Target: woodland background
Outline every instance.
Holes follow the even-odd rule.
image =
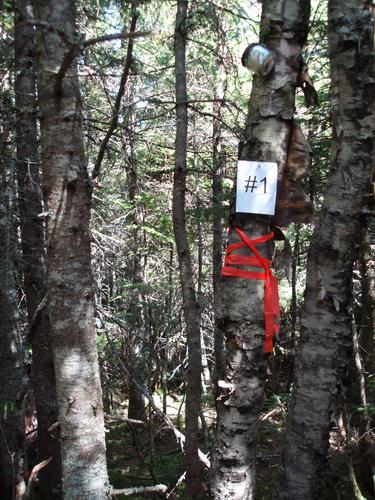
[[[171,426],[184,433],[186,378],[188,361],[187,336],[172,216],[172,205],[176,131],[175,59],[174,49],[176,2],[89,0],[76,3],[77,42],[103,38],[77,52],[79,85],[82,98],[84,152],[93,189],[90,224],[95,328],[105,419],[109,481],[117,489],[166,484],[171,498],[187,498],[185,482],[177,483],[185,471],[184,454]],[[211,1],[191,0],[188,6],[186,64],[188,122],[186,199],[185,206],[187,237],[191,252],[194,289],[198,306],[202,364],[198,441],[202,452],[210,453],[216,429],[216,382],[215,361],[224,355],[214,337],[218,327],[214,304],[235,182],[239,143],[242,139],[253,76],[239,63],[243,50],[258,39],[262,4],[243,0]],[[35,329],[44,305],[45,283],[25,284],[28,263],[25,255],[23,221],[29,207],[22,208],[23,186],[19,176],[16,151],[20,112],[15,96],[19,67],[14,25],[20,6],[37,19],[38,6],[32,15],[28,2],[2,2],[0,17],[0,127],[1,237],[0,308],[2,316],[0,351],[0,392],[2,419],[1,433],[3,498],[60,498],[43,485],[50,463],[41,470],[39,483],[30,472],[40,460],[36,439],[38,425],[30,376],[32,364],[45,362],[48,355],[33,360]],[[312,174],[301,182],[316,211],[310,223],[294,223],[284,230],[285,239],[276,243],[272,268],[279,281],[281,313],[280,336],[268,360],[263,403],[260,416],[255,498],[270,499],[281,465],[281,449],[294,377],[294,368],[300,340],[301,316],[305,287],[307,254],[315,225],[320,215],[329,172],[332,141],[332,118],[328,48],[327,1],[312,1],[309,34],[302,54],[319,97],[319,105],[307,108],[301,88],[297,91],[295,120],[300,124],[312,150]],[[374,498],[374,486],[371,482],[374,461],[372,445],[374,409],[373,354],[374,312],[374,273],[373,260],[375,229],[370,211],[357,244],[357,255],[352,273],[351,312],[353,339],[350,362],[330,420],[329,452],[323,475],[322,499]],[[9,465],[8,412],[18,424],[18,440],[12,459],[13,493],[5,486]],[[31,190],[42,204],[41,186],[30,169],[39,170],[40,159],[28,163]],[[19,344],[18,358],[10,359],[6,344],[14,338]],[[108,34],[140,31],[134,39],[108,38]],[[27,112],[40,120],[41,114],[36,99]],[[27,286],[38,289],[31,312]],[[36,217],[43,224],[49,213],[41,204]],[[25,439],[20,438],[20,426],[26,421]],[[365,327],[360,311],[369,310]],[[28,480],[29,488],[20,492],[18,486]],[[48,432],[58,441],[56,427]],[[7,382],[16,372],[18,377],[11,385]],[[146,499],[159,494],[147,492]],[[35,140],[40,141],[39,124]],[[16,393],[17,403],[9,403]]]

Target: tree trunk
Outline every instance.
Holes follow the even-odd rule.
[[[132,245],[131,251],[132,257],[130,261],[131,269],[131,280],[133,284],[131,302],[128,308],[128,312],[131,316],[131,323],[135,333],[130,346],[132,358],[131,364],[133,373],[136,377],[143,385],[147,386],[147,379],[146,375],[147,371],[145,351],[146,342],[145,313],[144,296],[142,288],[144,281],[144,266],[142,264],[143,257],[139,252],[139,248],[142,244],[141,240],[142,236],[141,232],[142,220],[141,208],[137,199],[139,192],[139,185],[137,168],[134,147],[134,131],[132,126],[128,125],[127,130],[130,149],[130,154],[127,160],[126,173],[127,171],[128,196],[132,207],[132,211],[128,217],[129,224],[133,226],[131,239]],[[146,417],[144,396],[135,385],[132,380],[129,380],[129,394],[128,417],[137,420],[144,420]],[[129,122],[133,121],[136,117],[129,115]]]
[[[288,364],[288,376],[286,386],[286,391],[289,395],[293,380],[295,357],[295,350],[297,327],[298,312],[297,293],[297,270],[300,248],[300,224],[295,224],[295,238],[293,248],[291,280],[292,294],[290,308],[290,339],[288,339],[289,343]]]
[[[24,492],[24,453],[25,449],[24,426],[24,399],[26,391],[26,382],[24,368],[24,353],[20,329],[17,296],[15,279],[14,250],[16,242],[13,232],[12,223],[14,215],[12,207],[11,181],[13,177],[5,158],[11,158],[12,152],[6,147],[0,159],[0,319],[0,464],[0,498],[6,500],[13,500]],[[2,96],[4,105],[0,111],[0,140],[5,145],[10,140],[8,127],[3,125],[9,120],[11,107],[9,98]]]
[[[72,44],[76,42],[75,5],[72,0],[62,0],[57,3],[50,0],[36,1],[36,17],[40,22],[37,33],[38,69],[38,91],[41,119],[41,129],[43,189],[47,218],[47,271],[48,299],[56,380],[62,453],[64,498],[100,499],[108,497],[109,486],[106,466],[103,409],[93,315],[93,298],[91,274],[89,225],[92,187],[87,175],[81,131],[82,125],[81,106],[76,61],[70,66],[59,85],[56,76]]]
[[[371,246],[371,238],[370,225],[367,216],[362,223],[360,234],[359,264],[361,276],[361,306],[359,322],[360,340],[357,352],[358,360],[360,365],[358,368],[359,376],[364,378],[361,387],[361,392],[363,391],[362,401],[366,406],[365,412],[361,415],[360,426],[360,435],[361,437],[359,445],[360,457],[360,473],[362,481],[366,489],[367,493],[373,497],[375,496],[375,445],[374,416],[373,412],[368,411],[367,405],[375,405],[375,390],[374,385],[370,379],[374,377],[375,369],[375,346],[374,338],[375,332],[375,273],[374,258]]]
[[[256,443],[259,415],[264,396],[267,357],[264,352],[265,345],[264,302],[264,282],[251,279],[227,278],[220,285],[220,323],[226,337],[226,377],[221,386],[221,402],[218,407],[218,434],[213,456],[211,490],[212,498],[219,499],[229,498],[242,500],[254,498]],[[282,177],[287,154],[290,133],[293,120],[295,91],[301,62],[301,50],[306,38],[309,13],[309,2],[279,1],[264,1],[261,24],[261,42],[276,53],[276,63],[273,72],[266,79],[255,75],[243,141],[240,148],[240,160],[272,161],[278,163],[279,183]],[[250,239],[270,233],[271,217],[236,213],[231,216],[230,227],[243,229]],[[258,248],[264,257],[270,258],[271,245],[262,245]],[[234,230],[230,236],[230,244],[238,240]]]
[[[225,49],[223,37],[223,27],[220,21],[220,15],[215,12],[215,27],[217,31],[219,39],[216,46],[216,50],[218,55],[216,62],[218,66],[215,97],[219,100],[213,103],[213,113],[214,117],[213,121],[212,140],[213,144],[212,161],[213,165],[212,178],[212,248],[212,271],[213,293],[214,317],[214,326],[215,330],[214,335],[215,371],[215,395],[217,392],[217,381],[225,378],[225,355],[224,334],[220,327],[218,318],[221,305],[219,297],[218,289],[221,277],[220,273],[222,264],[223,236],[223,208],[222,204],[223,184],[223,173],[225,160],[223,148],[222,126],[221,121],[223,113],[225,92],[225,80],[226,76],[224,63],[225,53]]]
[[[306,294],[302,319],[301,342],[296,361],[295,382],[283,456],[284,470],[274,498],[283,499],[307,500],[318,498],[320,483],[325,467],[331,416],[337,397],[337,388],[347,365],[351,343],[351,315],[350,311],[352,266],[355,258],[361,211],[366,211],[366,196],[370,187],[374,149],[374,101],[375,97],[374,76],[373,28],[369,4],[356,0],[336,0],[329,3],[329,42],[331,62],[334,143],[332,151],[332,165],[326,194],[320,219],[315,229],[308,257]]]
[[[176,242],[183,299],[183,305],[187,334],[188,360],[186,398],[186,444],[185,448],[187,473],[186,477],[188,498],[202,498],[202,471],[201,464],[198,458],[198,420],[201,396],[201,371],[202,367],[201,358],[200,329],[199,321],[200,315],[199,306],[196,299],[190,250],[187,238],[185,207],[187,139],[188,122],[186,80],[186,59],[187,14],[188,0],[178,0],[175,30],[174,50],[175,54],[176,88],[176,145],[173,193],[173,207],[172,212],[174,233]]]
[[[40,462],[52,457],[51,462],[39,472],[38,480],[39,495],[44,499],[56,499],[62,497],[60,447],[59,440],[48,432],[49,427],[58,421],[55,380],[50,337],[49,317],[46,307],[42,308],[34,319],[38,307],[42,302],[46,294],[46,279],[43,220],[38,216],[43,210],[39,171],[39,164],[36,112],[35,64],[35,51],[34,28],[27,23],[29,2],[15,0],[15,62],[16,148],[18,190],[22,247],[22,258],[25,292],[32,350],[32,385],[35,398],[38,422],[37,441],[37,460]]]

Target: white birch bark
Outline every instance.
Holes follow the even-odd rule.
[[[264,311],[264,281],[239,278],[226,278],[219,289],[221,306],[218,310],[220,325],[226,336],[226,377],[223,384],[218,407],[218,428],[216,445],[213,451],[213,470],[211,484],[211,497],[218,500],[227,498],[242,500],[254,498],[256,447],[259,416],[264,397],[263,387],[266,376],[267,357],[264,352],[265,338]],[[269,161],[278,163],[279,182],[281,180],[287,155],[289,139],[295,109],[294,102],[298,76],[301,65],[301,50],[306,38],[309,13],[309,2],[272,0],[263,2],[260,41],[273,50],[276,56],[275,69],[267,78],[259,77],[254,78],[243,142],[240,149],[240,160]],[[271,217],[245,214],[232,214],[229,226],[243,229],[251,239],[268,234],[271,228]],[[264,257],[270,258],[271,245],[262,245],[258,247]],[[238,240],[233,232],[230,238],[230,244]]]
[[[302,322],[300,348],[297,352],[294,388],[282,462],[284,467],[280,482],[274,496],[278,499],[311,500],[319,497],[322,477],[325,473],[331,415],[335,407],[340,381],[346,370],[351,346],[351,280],[353,263],[357,255],[360,216],[366,213],[373,169],[374,153],[375,68],[374,53],[373,22],[370,4],[359,0],[332,0],[329,4],[329,41],[332,85],[333,133],[334,137],[328,186],[319,222],[315,229],[308,257],[307,282]]]
[[[40,22],[37,33],[38,69],[38,92],[41,120],[41,132],[44,205],[49,214],[47,220],[47,257],[48,305],[50,316],[58,401],[62,459],[64,499],[103,499],[109,497],[109,488],[106,464],[103,409],[93,315],[93,297],[91,276],[89,223],[90,219],[91,185],[87,175],[81,129],[82,125],[81,106],[76,61],[71,64],[62,80],[60,85],[56,85],[56,76],[72,44],[76,43],[75,4],[73,0],[41,0],[36,2],[36,17]]]

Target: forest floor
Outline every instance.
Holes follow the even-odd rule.
[[[174,489],[175,485],[184,472],[184,457],[180,446],[176,441],[173,431],[153,416],[151,426],[130,424],[120,420],[107,422],[108,433],[107,440],[110,480],[112,485],[118,489],[161,484],[168,485],[169,499],[186,499],[184,482]],[[258,451],[256,500],[270,500],[277,476],[280,469],[280,459],[281,445],[285,424],[287,404],[286,397],[273,395],[268,398],[262,413]],[[325,488],[320,500],[354,500],[342,438],[337,428],[332,428],[330,458],[327,468]],[[201,434],[201,450],[208,452],[208,441],[213,437],[215,418],[214,402],[204,397],[204,414],[209,436]],[[183,432],[183,423],[184,419],[183,402],[180,397],[168,398],[168,414],[178,428]],[[117,499],[166,498],[165,495],[147,493],[146,495],[118,496]]]

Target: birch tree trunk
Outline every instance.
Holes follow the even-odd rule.
[[[178,0],[175,30],[174,50],[175,54],[176,88],[176,145],[173,194],[173,207],[172,212],[174,232],[177,250],[183,299],[183,305],[187,336],[188,358],[185,423],[186,433],[186,478],[188,498],[202,499],[202,475],[201,464],[198,458],[198,420],[201,396],[201,372],[202,368],[201,357],[200,328],[199,321],[200,315],[199,306],[196,299],[190,250],[187,235],[185,210],[187,138],[188,124],[186,80],[186,56],[187,16],[188,0]]]
[[[375,404],[375,388],[371,380],[374,376],[375,368],[375,261],[371,243],[371,236],[374,236],[367,216],[362,222],[360,234],[359,263],[361,278],[361,296],[362,302],[359,317],[359,328],[360,335],[357,353],[359,360],[359,374],[363,379],[364,383],[362,389],[364,393],[361,398],[366,407]],[[360,460],[360,472],[363,484],[364,484],[369,495],[375,496],[375,416],[366,408],[361,416],[360,425],[360,431],[361,439],[359,444]]]
[[[296,373],[289,420],[282,461],[284,468],[275,498],[280,499],[308,500],[318,498],[321,480],[324,474],[330,426],[330,417],[337,399],[337,388],[346,369],[351,345],[351,281],[353,262],[356,257],[361,213],[366,213],[366,200],[370,187],[374,153],[374,120],[375,80],[373,24],[370,4],[359,0],[332,0],[329,4],[329,43],[331,63],[333,121],[333,141],[331,170],[321,216],[314,233],[308,257],[306,296],[302,318],[301,342],[296,361]]]
[[[264,383],[266,375],[265,334],[263,303],[265,282],[240,278],[226,278],[220,285],[220,325],[226,336],[226,377],[222,387],[218,409],[218,422],[217,441],[213,451],[211,490],[212,498],[220,500],[227,498],[242,500],[254,498],[256,450],[256,443],[260,409],[264,399]],[[297,2],[290,0],[269,0],[263,2],[260,41],[276,53],[276,63],[274,71],[266,78],[255,76],[253,84],[243,142],[240,146],[240,160],[271,161],[278,163],[279,181],[281,180],[287,155],[289,138],[295,109],[294,102],[298,76],[301,64],[301,49],[306,39],[309,14],[309,2]],[[271,217],[242,214],[232,214],[230,224],[232,228],[237,227],[245,231],[250,239],[270,233]],[[271,244],[258,247],[264,257],[270,258]],[[229,243],[238,241],[233,231]]]
[[[29,16],[26,8],[30,8],[30,3],[20,0],[16,0],[14,5],[15,13],[15,23],[14,28],[15,58],[16,152],[18,192],[22,246],[22,259],[25,291],[32,350],[32,386],[35,398],[38,423],[37,438],[37,457],[38,463],[51,457],[51,462],[41,470],[38,476],[38,492],[41,497],[48,500],[62,498],[60,442],[48,430],[58,419],[54,368],[53,364],[48,311],[45,306],[36,314],[38,307],[46,296],[46,272],[44,242],[44,227],[42,218],[38,216],[43,210],[39,171],[40,165],[38,149],[36,111],[35,48],[34,27],[26,22]]]
[[[72,44],[77,42],[75,22],[75,3],[71,0],[38,0],[36,4],[36,17],[39,22],[37,36],[38,66],[38,91],[41,119],[41,132],[44,205],[49,213],[47,220],[47,265],[48,299],[56,379],[61,441],[64,497],[68,499],[102,499],[108,497],[109,489],[106,465],[103,410],[93,315],[93,298],[91,274],[89,225],[90,221],[91,185],[87,175],[81,131],[82,124],[81,105],[76,62],[69,66],[59,85],[57,74]]]

